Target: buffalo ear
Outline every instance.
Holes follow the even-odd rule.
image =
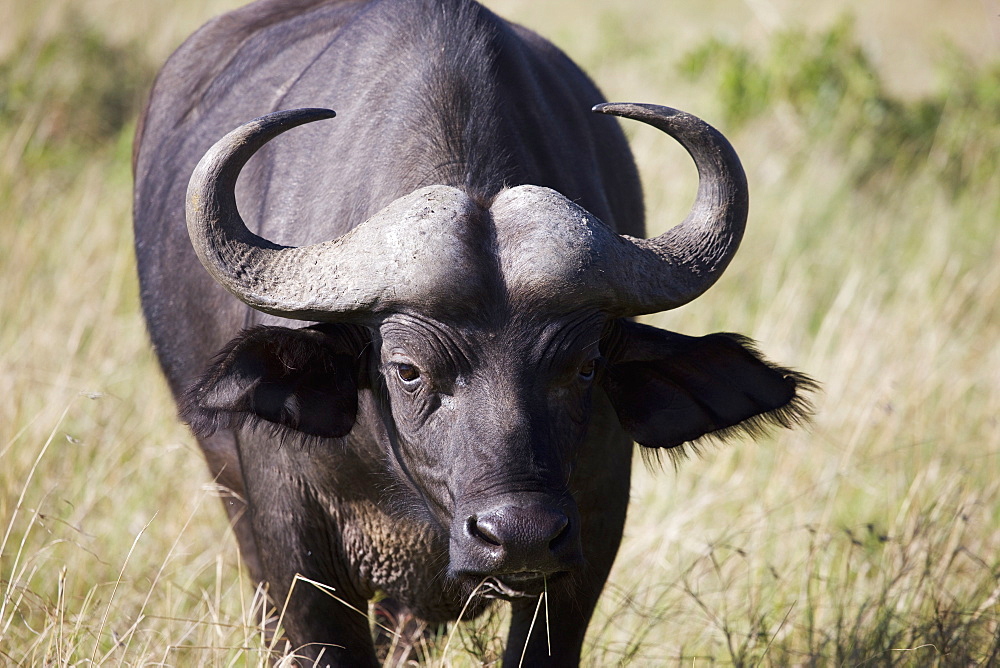
[[[770,426],[791,427],[810,418],[813,409],[804,394],[819,387],[808,376],[768,363],[756,350],[751,340],[737,334],[717,333],[702,337],[691,337],[626,321],[618,321],[609,353],[609,363],[604,373],[602,383],[624,429],[641,445],[653,448],[672,448],[708,435],[723,438],[740,432],[759,437]]]
[[[205,374],[187,392],[182,402],[181,415],[198,435],[208,435],[221,428],[237,428],[262,421],[308,435],[322,437],[342,437],[352,429],[357,414],[359,373],[362,366],[359,359],[368,339],[362,328],[349,325],[319,325],[302,329],[262,326],[246,330],[219,353]]]

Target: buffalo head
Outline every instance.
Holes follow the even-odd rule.
[[[720,133],[693,116],[661,106],[602,104],[595,111],[644,121],[675,137],[692,155],[700,174],[698,197],[687,219],[661,236],[646,240],[621,235],[554,190],[526,184],[485,195],[443,185],[422,188],[402,197],[339,238],[307,247],[284,247],[250,233],[237,211],[234,187],[242,166],[269,139],[297,125],[334,116],[331,111],[310,109],[274,113],[244,125],[218,142],[202,159],[188,187],[187,226],[200,261],[221,285],[254,309],[285,318],[321,323],[299,329],[264,327],[251,329],[229,345],[189,395],[186,416],[198,431],[263,423],[291,433],[351,442],[349,435],[363,419],[366,433],[376,435],[387,496],[405,513],[418,514],[437,529],[441,552],[448,552],[447,575],[464,583],[492,580],[497,596],[534,591],[544,577],[574,570],[581,562],[580,519],[573,487],[573,470],[587,435],[595,402],[610,402],[621,428],[646,448],[673,448],[706,435],[793,421],[808,410],[799,394],[809,379],[764,361],[743,338],[722,333],[696,339],[630,322],[628,317],[679,307],[707,290],[725,269],[742,239],[748,203],[745,177],[735,152]],[[372,396],[373,410],[359,411],[359,395]]]

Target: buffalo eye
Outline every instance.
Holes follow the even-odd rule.
[[[400,380],[405,384],[411,386],[415,385],[420,380],[420,372],[418,368],[411,364],[401,363],[396,365],[396,372]]]
[[[598,363],[597,358],[591,359],[581,365],[578,372],[580,379],[584,381],[589,381],[593,379],[595,375]]]

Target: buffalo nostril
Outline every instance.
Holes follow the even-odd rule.
[[[494,546],[499,546],[502,544],[501,539],[494,534],[489,523],[480,523],[476,515],[468,518],[466,524],[466,528],[469,535],[484,542]]]
[[[554,547],[555,543],[568,534],[569,524],[569,519],[563,514],[562,521],[553,534],[549,542],[549,547]]]
[[[547,533],[547,546],[552,547],[563,536],[567,534],[569,526],[569,519],[563,514],[559,512],[558,517],[553,517],[548,527]]]
[[[479,515],[469,517],[466,523],[467,532],[472,537],[490,545],[501,548],[510,555],[519,555],[530,557],[548,553],[562,537],[569,532],[570,520],[562,511],[541,507],[503,507]]]

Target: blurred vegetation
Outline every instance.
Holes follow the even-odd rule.
[[[18,168],[74,167],[74,161],[83,159],[94,152],[130,148],[130,131],[157,68],[138,40],[116,43],[90,22],[82,12],[71,7],[60,14],[56,30],[23,34],[0,62],[0,132],[9,142],[5,162],[9,166],[17,163]]]
[[[559,41],[605,89],[625,88],[629,98],[687,108],[724,129],[744,159],[752,186],[751,220],[742,250],[717,287],[690,306],[648,320],[688,334],[724,329],[751,334],[775,360],[801,368],[825,383],[813,431],[784,432],[756,446],[741,442],[684,463],[676,474],[636,468],[629,522],[614,573],[588,635],[584,665],[997,665],[1000,661],[1000,421],[1000,228],[1000,63],[974,65],[956,49],[941,58],[931,86],[917,98],[894,94],[846,19],[819,30],[786,29],[756,43],[708,36],[679,63],[667,46],[679,26],[658,1],[573,3],[498,0],[489,6]],[[180,424],[152,357],[139,311],[130,226],[130,152],[135,119],[162,58],[201,22],[240,0],[170,0],[134,7],[116,0],[53,0],[0,11],[0,149],[0,277],[0,535],[0,664],[269,665],[260,629],[261,597],[247,586],[225,518],[192,440]],[[653,232],[664,209],[684,209],[695,189],[680,152],[659,134],[626,125],[645,179]],[[502,615],[460,626],[450,647],[421,647],[418,654],[439,665],[477,665],[495,658],[502,643]],[[716,12],[692,31],[707,36],[732,7],[687,7],[690,17]],[[700,97],[678,100],[686,80]]]
[[[940,182],[954,196],[980,187],[1000,173],[1000,153],[987,147],[1000,146],[1000,63],[984,68],[974,67],[970,59],[955,48],[939,66],[937,91],[920,99],[904,99],[892,94],[856,37],[853,20],[845,18],[819,34],[799,28],[778,32],[763,52],[713,38],[685,56],[679,68],[689,79],[713,79],[725,122],[735,130],[764,115],[780,114],[795,121],[802,136],[812,141],[829,141],[841,151],[858,185],[879,181],[891,188],[929,162],[937,167]],[[803,156],[813,148],[807,145],[802,148]]]

